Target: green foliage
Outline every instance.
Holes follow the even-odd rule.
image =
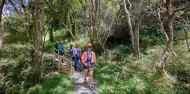
[[[165,47],[162,45],[166,43],[164,35],[159,33],[160,26],[158,22],[150,23],[141,26],[139,39],[141,52],[139,60],[134,59],[132,55],[132,48],[127,35],[130,35],[126,32],[127,20],[121,7],[118,0],[100,0],[101,5],[100,10],[100,21],[96,24],[100,24],[100,26],[94,30],[100,30],[99,35],[100,41],[104,41],[107,36],[109,28],[111,32],[118,31],[112,35],[116,37],[123,37],[118,41],[114,41],[110,40],[109,42],[112,47],[108,47],[105,54],[104,57],[98,55],[98,65],[95,71],[95,78],[98,82],[100,93],[107,94],[173,94],[177,93],[182,94],[188,94],[190,90],[189,82],[190,80],[190,73],[189,75],[190,67],[190,55],[186,48],[184,40],[184,34],[182,34],[182,26],[178,23],[174,23],[174,48],[183,63],[181,63],[173,56],[167,60],[166,70],[177,78],[181,83],[174,86],[169,80],[164,78],[157,72],[156,65],[159,61],[159,58]],[[72,81],[73,80],[66,76],[60,76],[54,75],[35,85],[34,78],[36,72],[46,72],[52,59],[48,58],[45,58],[45,62],[38,69],[34,65],[34,48],[39,46],[35,46],[36,42],[35,39],[34,24],[29,10],[20,15],[16,15],[16,17],[8,18],[9,22],[3,19],[4,39],[4,43],[0,53],[0,94],[62,94],[75,93],[73,89]],[[90,41],[89,37],[84,37],[88,34],[83,34],[85,29],[89,30],[94,28],[89,24],[93,24],[94,20],[87,24],[83,19],[85,18],[82,14],[83,10],[78,0],[47,0],[45,6],[45,23],[44,27],[49,31],[47,32],[53,31],[55,37],[53,42],[49,42],[48,37],[45,43],[45,51],[52,53],[53,51],[55,43],[61,39],[64,39],[65,51],[69,46],[70,42],[74,43],[78,41],[83,52],[87,50],[86,43]],[[94,39],[93,49],[96,53],[100,50]],[[71,33],[77,33],[78,31],[82,34],[76,36],[76,40],[72,40]],[[158,5],[160,0],[150,0],[149,2]],[[137,1],[132,1],[132,8],[135,8]],[[131,21],[134,22],[134,16],[132,11]],[[92,12],[86,15],[90,17],[92,16]],[[113,18],[117,20],[112,23]],[[167,33],[167,26],[165,26],[165,30]],[[97,33],[93,31],[94,37]],[[90,11],[89,6],[86,10]],[[117,18],[113,16],[117,14]],[[85,20],[90,20],[88,17]]]
[[[117,54],[115,55],[117,56],[124,59],[120,59],[112,60],[113,61],[108,60],[103,57],[98,57],[98,65],[95,70],[95,79],[98,80],[99,88],[100,88],[100,92],[106,94],[135,94],[143,94],[141,93],[148,94],[174,94],[179,91],[179,94],[187,94],[189,85],[184,84],[175,86],[168,80],[162,77],[159,73],[156,68],[158,61],[159,63],[159,58],[165,47],[163,46],[156,46],[152,48],[147,48],[146,52],[145,50],[146,55],[142,54],[140,56],[140,60],[133,60],[132,55],[128,55],[123,52],[121,51],[123,50],[116,50],[122,52],[117,52],[123,55],[122,56]],[[173,75],[175,74],[183,78],[186,78],[189,70],[183,68],[179,68],[179,65],[175,65],[175,69],[176,71]],[[187,64],[189,61],[188,57],[183,57],[185,55],[189,55],[189,53],[184,53],[183,50],[181,52],[180,47],[176,52],[180,53],[183,55],[179,57],[181,58],[182,56],[184,60],[188,59],[186,62]],[[174,69],[167,67],[167,69],[171,74]],[[175,62],[177,63],[176,59],[174,59],[175,61],[172,59],[173,60],[168,62]],[[185,47],[184,43],[181,47]],[[181,69],[181,73],[180,71],[179,69]],[[179,45],[178,46],[175,47],[179,47]],[[175,73],[178,72],[180,73]]]
[[[74,88],[72,83],[72,79],[68,78],[70,77],[64,76],[59,76],[53,75],[55,76],[50,77],[47,79],[42,83],[32,87],[30,87],[26,94],[74,94],[74,92],[73,88]]]
[[[166,43],[164,42],[165,38],[163,34],[159,33],[160,31],[159,32],[160,26],[159,28],[159,23],[154,23],[150,25],[144,25],[142,30],[143,30],[140,34],[140,40],[139,38],[140,42],[139,41],[140,45],[140,48],[141,46],[142,50],[146,50],[149,46],[150,47],[154,46],[159,45]]]
[[[72,26],[70,24],[77,26],[75,28],[76,30],[81,27],[82,20],[80,19],[82,18],[81,15],[82,15],[81,11],[82,11],[81,7],[79,3],[79,0],[66,0],[62,1],[58,0],[47,0],[45,6],[46,4],[45,9],[45,15],[46,17],[45,22],[48,29],[48,32],[55,32],[55,31],[63,29],[63,28],[66,29],[64,32],[68,32],[70,33],[72,28]],[[76,33],[77,31],[76,32],[72,32],[72,33]],[[70,35],[71,38],[71,34],[68,34]]]
[[[54,47],[56,43],[57,42],[52,42],[48,41],[46,42],[45,43],[45,51],[52,53],[54,51]]]
[[[15,44],[11,45],[4,45],[3,49],[2,50],[1,58],[0,63],[6,64],[3,66],[1,66],[1,73],[3,73],[3,78],[1,84],[3,85],[0,88],[5,88],[2,90],[8,94],[17,93],[15,94],[20,94],[24,93],[25,90],[29,87],[33,85],[33,78],[35,71],[35,70],[33,67],[31,53],[32,50],[29,47],[28,49],[28,45]]]
[[[174,87],[175,91],[179,94],[189,94],[190,90],[190,85],[188,84],[180,84]]]
[[[31,24],[30,23],[30,17],[21,15],[18,16],[13,18],[10,18],[8,19],[12,21],[10,22],[6,22],[4,26],[4,30],[6,31],[4,34],[4,41],[3,46],[0,52],[0,64],[2,64],[1,68],[0,69],[0,74],[2,74],[2,78],[0,78],[1,81],[0,86],[0,93],[3,94],[24,94],[27,89],[34,84],[34,75],[36,71],[36,69],[34,66],[33,59],[34,61],[34,51],[32,43],[32,39],[31,41],[30,39],[32,35],[32,31],[30,29]]]
[[[65,30],[66,29],[60,29],[62,30],[58,30],[52,33],[54,33],[54,38],[53,42],[50,42],[48,34],[46,37],[45,44],[45,51],[50,52],[48,53],[52,53],[54,51],[54,47],[57,42],[59,43],[60,40],[64,40],[64,44],[67,43],[67,40],[65,40],[65,35],[66,37]]]

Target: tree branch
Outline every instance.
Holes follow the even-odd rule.
[[[187,9],[188,8],[190,8],[190,5],[187,6],[182,8],[175,9],[172,14],[171,16],[173,17],[174,16],[176,12]]]
[[[127,15],[129,28],[131,34],[131,38],[133,35],[133,30],[130,17],[130,14],[126,6],[126,2],[127,1],[123,0],[123,4],[125,12]],[[129,2],[130,4],[129,0],[127,0]]]

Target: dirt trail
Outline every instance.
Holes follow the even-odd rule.
[[[93,82],[93,90],[90,90],[89,85],[89,77],[87,77],[87,83],[83,83],[84,81],[84,72],[80,72],[74,71],[73,78],[74,76],[74,81],[73,79],[74,83],[74,87],[76,92],[76,94],[98,94],[98,86],[96,81]],[[47,57],[52,57],[53,55],[46,52],[44,52],[44,56]]]
[[[76,94],[98,94],[98,86],[96,81],[93,82],[93,90],[91,91],[89,87],[89,77],[87,77],[87,83],[83,83],[84,81],[84,73],[82,72],[76,72],[75,70],[74,75],[74,83]]]

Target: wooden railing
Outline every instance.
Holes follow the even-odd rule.
[[[58,55],[57,53],[53,53],[53,62],[52,63],[53,67],[57,67],[58,68],[58,72],[61,73],[62,72],[66,73],[66,72],[69,67],[69,73],[72,74],[73,74],[73,66],[74,62],[69,59],[66,58],[66,57]],[[60,59],[58,61],[58,63],[56,63],[54,59],[56,58]],[[61,62],[63,61],[64,62],[68,62],[66,63],[70,65],[63,65],[65,64]]]

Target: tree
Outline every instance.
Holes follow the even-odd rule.
[[[188,31],[190,30],[190,26],[188,22],[187,23],[188,19],[188,17],[186,17],[187,19],[186,21],[183,17],[179,16],[177,16],[177,18],[181,21],[182,25],[185,35],[186,42],[188,51],[190,51],[190,49],[188,37]]]
[[[154,16],[155,16],[158,21],[160,25],[159,35],[160,34],[161,34],[165,36],[167,42],[169,40],[164,27],[164,23],[166,22],[166,17],[162,17],[162,15],[161,14],[166,12],[165,8],[163,8],[164,6],[163,7],[164,3],[162,0],[160,0],[158,5],[153,6],[153,4],[150,5],[149,10],[151,10],[150,13]]]
[[[160,61],[157,68],[158,68],[159,71],[162,76],[167,78],[171,80],[173,83],[177,83],[177,79],[176,79],[168,74],[166,70],[165,69],[166,62],[168,58],[170,55],[174,55],[177,59],[181,61],[178,57],[176,53],[174,52],[173,47],[173,17],[175,16],[176,12],[186,9],[190,7],[190,5],[188,5],[184,7],[181,8],[181,7],[177,9],[173,9],[172,6],[172,0],[166,0],[165,4],[166,2],[167,16],[167,23],[168,21],[167,25],[168,31],[167,37],[168,35],[168,39],[167,43],[166,48],[162,54],[160,60]]]
[[[2,17],[3,9],[5,2],[5,0],[1,0],[0,3],[0,50],[2,45],[3,39],[3,32],[2,27],[1,24],[2,26],[1,20],[2,22]]]
[[[131,38],[131,41],[133,49],[133,56],[137,58],[138,60],[139,58],[140,53],[139,46],[139,31],[141,20],[143,5],[144,0],[142,0],[139,2],[139,6],[135,16],[135,20],[134,25],[133,27],[131,19],[131,14],[127,8],[126,4],[126,0],[123,0],[123,4],[126,15],[127,13],[127,18],[128,22],[129,30]],[[127,0],[128,4],[130,5],[129,7],[131,8],[131,4],[129,0]]]
[[[36,0],[34,1],[30,1],[29,4],[30,2],[30,7],[33,21],[32,28],[33,36],[32,41],[34,52],[34,63],[36,71],[35,76],[35,80],[34,78],[35,83],[38,83],[41,79],[41,71],[40,69],[43,62],[42,55],[43,57],[43,48],[44,48],[43,46],[44,42],[43,38],[44,34],[44,12],[45,4],[45,0],[41,1]]]
[[[62,32],[67,32],[69,33],[69,37],[74,38],[72,39],[77,38],[77,31],[80,26],[81,25],[77,23],[80,23],[80,14],[79,1],[77,0],[66,0],[62,1],[58,0],[47,0],[46,3],[45,11],[45,15],[47,19],[45,19],[45,21],[48,31],[51,43],[53,41],[54,37],[53,32],[58,30],[62,30]]]
[[[105,52],[105,45],[108,38],[109,37],[112,30],[111,30],[115,22],[116,14],[115,16],[115,11],[110,8],[111,9],[107,8],[107,7],[110,2],[114,2],[113,1],[109,1],[93,0],[80,0],[80,3],[82,7],[83,14],[82,18],[83,26],[83,31],[87,33],[89,37],[91,42],[95,43],[98,49],[98,53],[100,54],[104,54]],[[116,3],[118,3],[117,0]]]

